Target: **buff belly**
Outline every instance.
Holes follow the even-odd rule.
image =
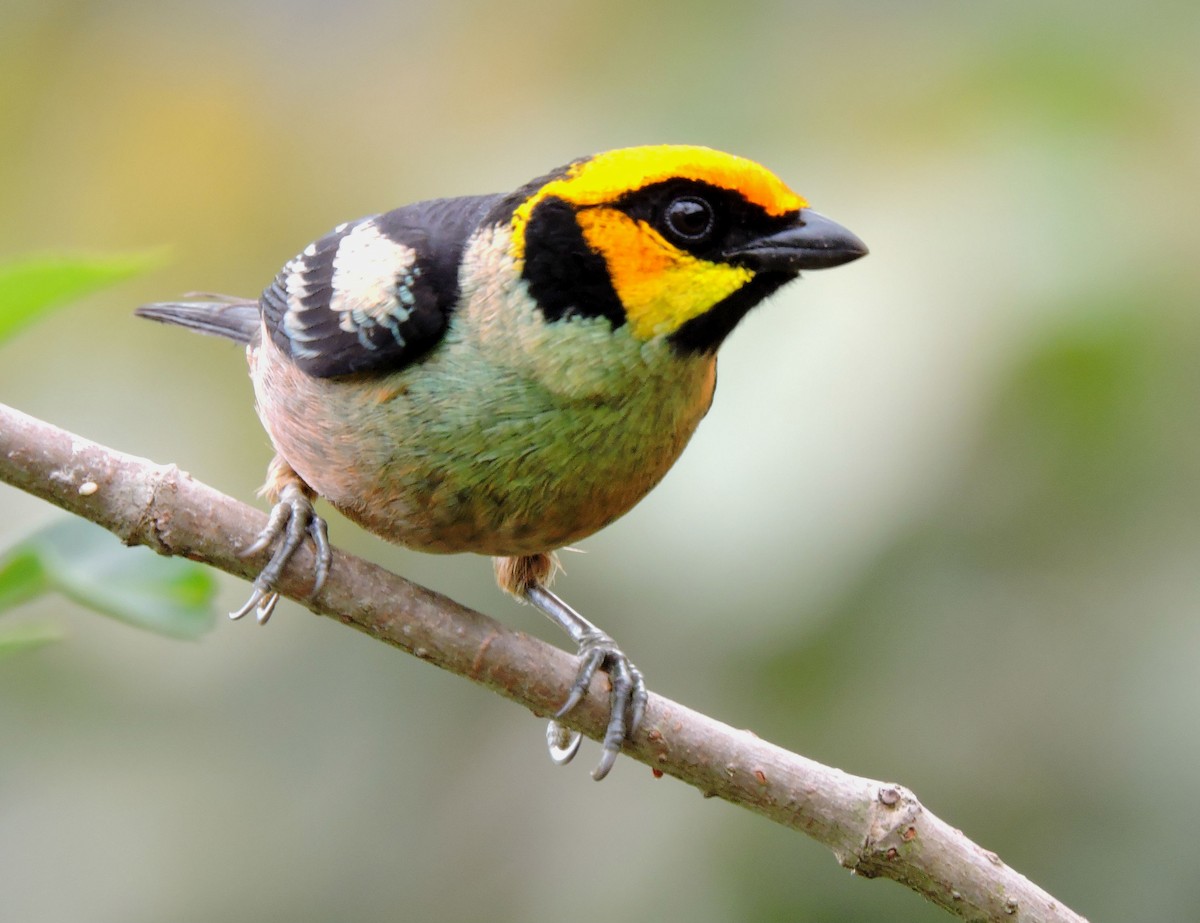
[[[579,387],[555,371],[486,362],[475,345],[452,338],[423,361],[391,375],[370,379],[314,379],[302,373],[267,341],[249,351],[259,410],[277,451],[316,492],[366,529],[390,541],[428,552],[473,552],[499,556],[538,554],[581,540],[625,513],[658,483],[678,457],[710,404],[716,365],[712,357],[681,359],[666,349],[640,348],[627,367]],[[288,413],[273,412],[279,402],[288,402]],[[626,374],[636,376],[636,383],[619,379]]]

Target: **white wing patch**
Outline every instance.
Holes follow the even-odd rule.
[[[320,353],[307,344],[324,339],[321,307],[336,314],[337,329],[355,336],[363,348],[374,351],[382,345],[374,339],[376,327],[386,329],[397,346],[407,345],[400,327],[410,319],[416,306],[415,284],[421,273],[415,249],[382,235],[372,218],[354,224],[339,225],[330,236],[342,235],[336,242],[331,264],[332,272],[319,270],[321,246],[313,244],[286,266],[282,275],[288,306],[281,322],[297,357],[314,358]],[[322,298],[325,304],[314,300],[310,295]]]
[[[389,331],[398,345],[406,345],[399,328],[411,317],[416,301],[412,288],[421,270],[415,264],[417,255],[414,249],[382,235],[373,222],[367,221],[355,228],[341,240],[334,260],[329,309],[339,314],[338,327],[348,333],[354,333],[365,348],[376,349],[368,334],[373,326],[383,326]]]

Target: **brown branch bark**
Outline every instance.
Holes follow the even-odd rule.
[[[645,722],[625,754],[697,788],[806,834],[829,847],[842,865],[865,877],[887,877],[904,884],[966,921],[1080,922],[1084,919],[924,808],[910,790],[821,765],[651,693]],[[265,522],[265,514],[198,482],[173,465],[160,465],[101,446],[0,404],[0,479],[109,529],[129,545],[144,544],[163,554],[185,556],[247,579],[264,564],[262,557],[242,560],[234,550],[248,545]],[[317,598],[306,599],[313,560],[306,548],[285,575],[280,591],[318,614],[329,616],[407,652],[474,681],[542,715],[551,714],[563,700],[574,676],[574,657],[351,555],[336,552],[330,578]],[[596,740],[603,735],[607,710],[606,679],[598,675],[588,696],[565,722]]]

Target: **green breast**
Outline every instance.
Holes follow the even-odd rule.
[[[369,466],[380,472],[364,503],[352,496],[330,497],[348,515],[389,540],[430,551],[470,551],[498,555],[530,554],[555,549],[595,532],[627,511],[662,479],[683,449],[710,404],[713,379],[713,360],[679,359],[665,346],[638,345],[614,365],[597,366],[595,350],[578,350],[579,341],[600,332],[593,329],[558,342],[557,363],[497,364],[496,352],[466,338],[453,337],[422,368],[409,371],[395,396],[379,404],[364,425],[381,435]],[[613,353],[615,336],[625,338],[605,329],[603,348]]]
[[[636,341],[626,324],[614,328],[608,319],[573,317],[550,322],[536,309],[513,266],[494,264],[509,259],[506,248],[484,241],[464,259],[462,300],[441,343],[422,360],[388,376],[359,379],[312,379],[278,362],[259,360],[255,381],[262,416],[280,453],[316,491],[365,528],[391,541],[426,551],[518,555],[549,551],[585,537],[626,512],[666,475],[709,407],[716,375],[713,356],[679,356],[663,338]],[[280,402],[290,405],[287,415],[269,411]]]

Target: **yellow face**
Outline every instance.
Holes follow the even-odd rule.
[[[668,182],[694,182],[733,194],[765,216],[779,218],[799,213],[808,204],[768,171],[752,161],[702,147],[663,145],[614,150],[574,163],[562,175],[547,182],[516,209],[512,218],[512,255],[521,262],[526,254],[526,231],[535,209],[549,198],[569,203],[588,249],[603,258],[613,288],[634,336],[643,340],[672,333],[739,290],[754,277],[754,269],[701,256],[674,243],[645,219],[633,216],[620,206],[640,191]]]
[[[612,284],[623,305],[634,336],[643,340],[671,333],[693,317],[698,316],[746,284],[754,276],[750,269],[700,259],[671,245],[656,230],[616,209],[595,206],[580,212],[578,218],[584,237],[595,251],[603,255],[609,266]]]

